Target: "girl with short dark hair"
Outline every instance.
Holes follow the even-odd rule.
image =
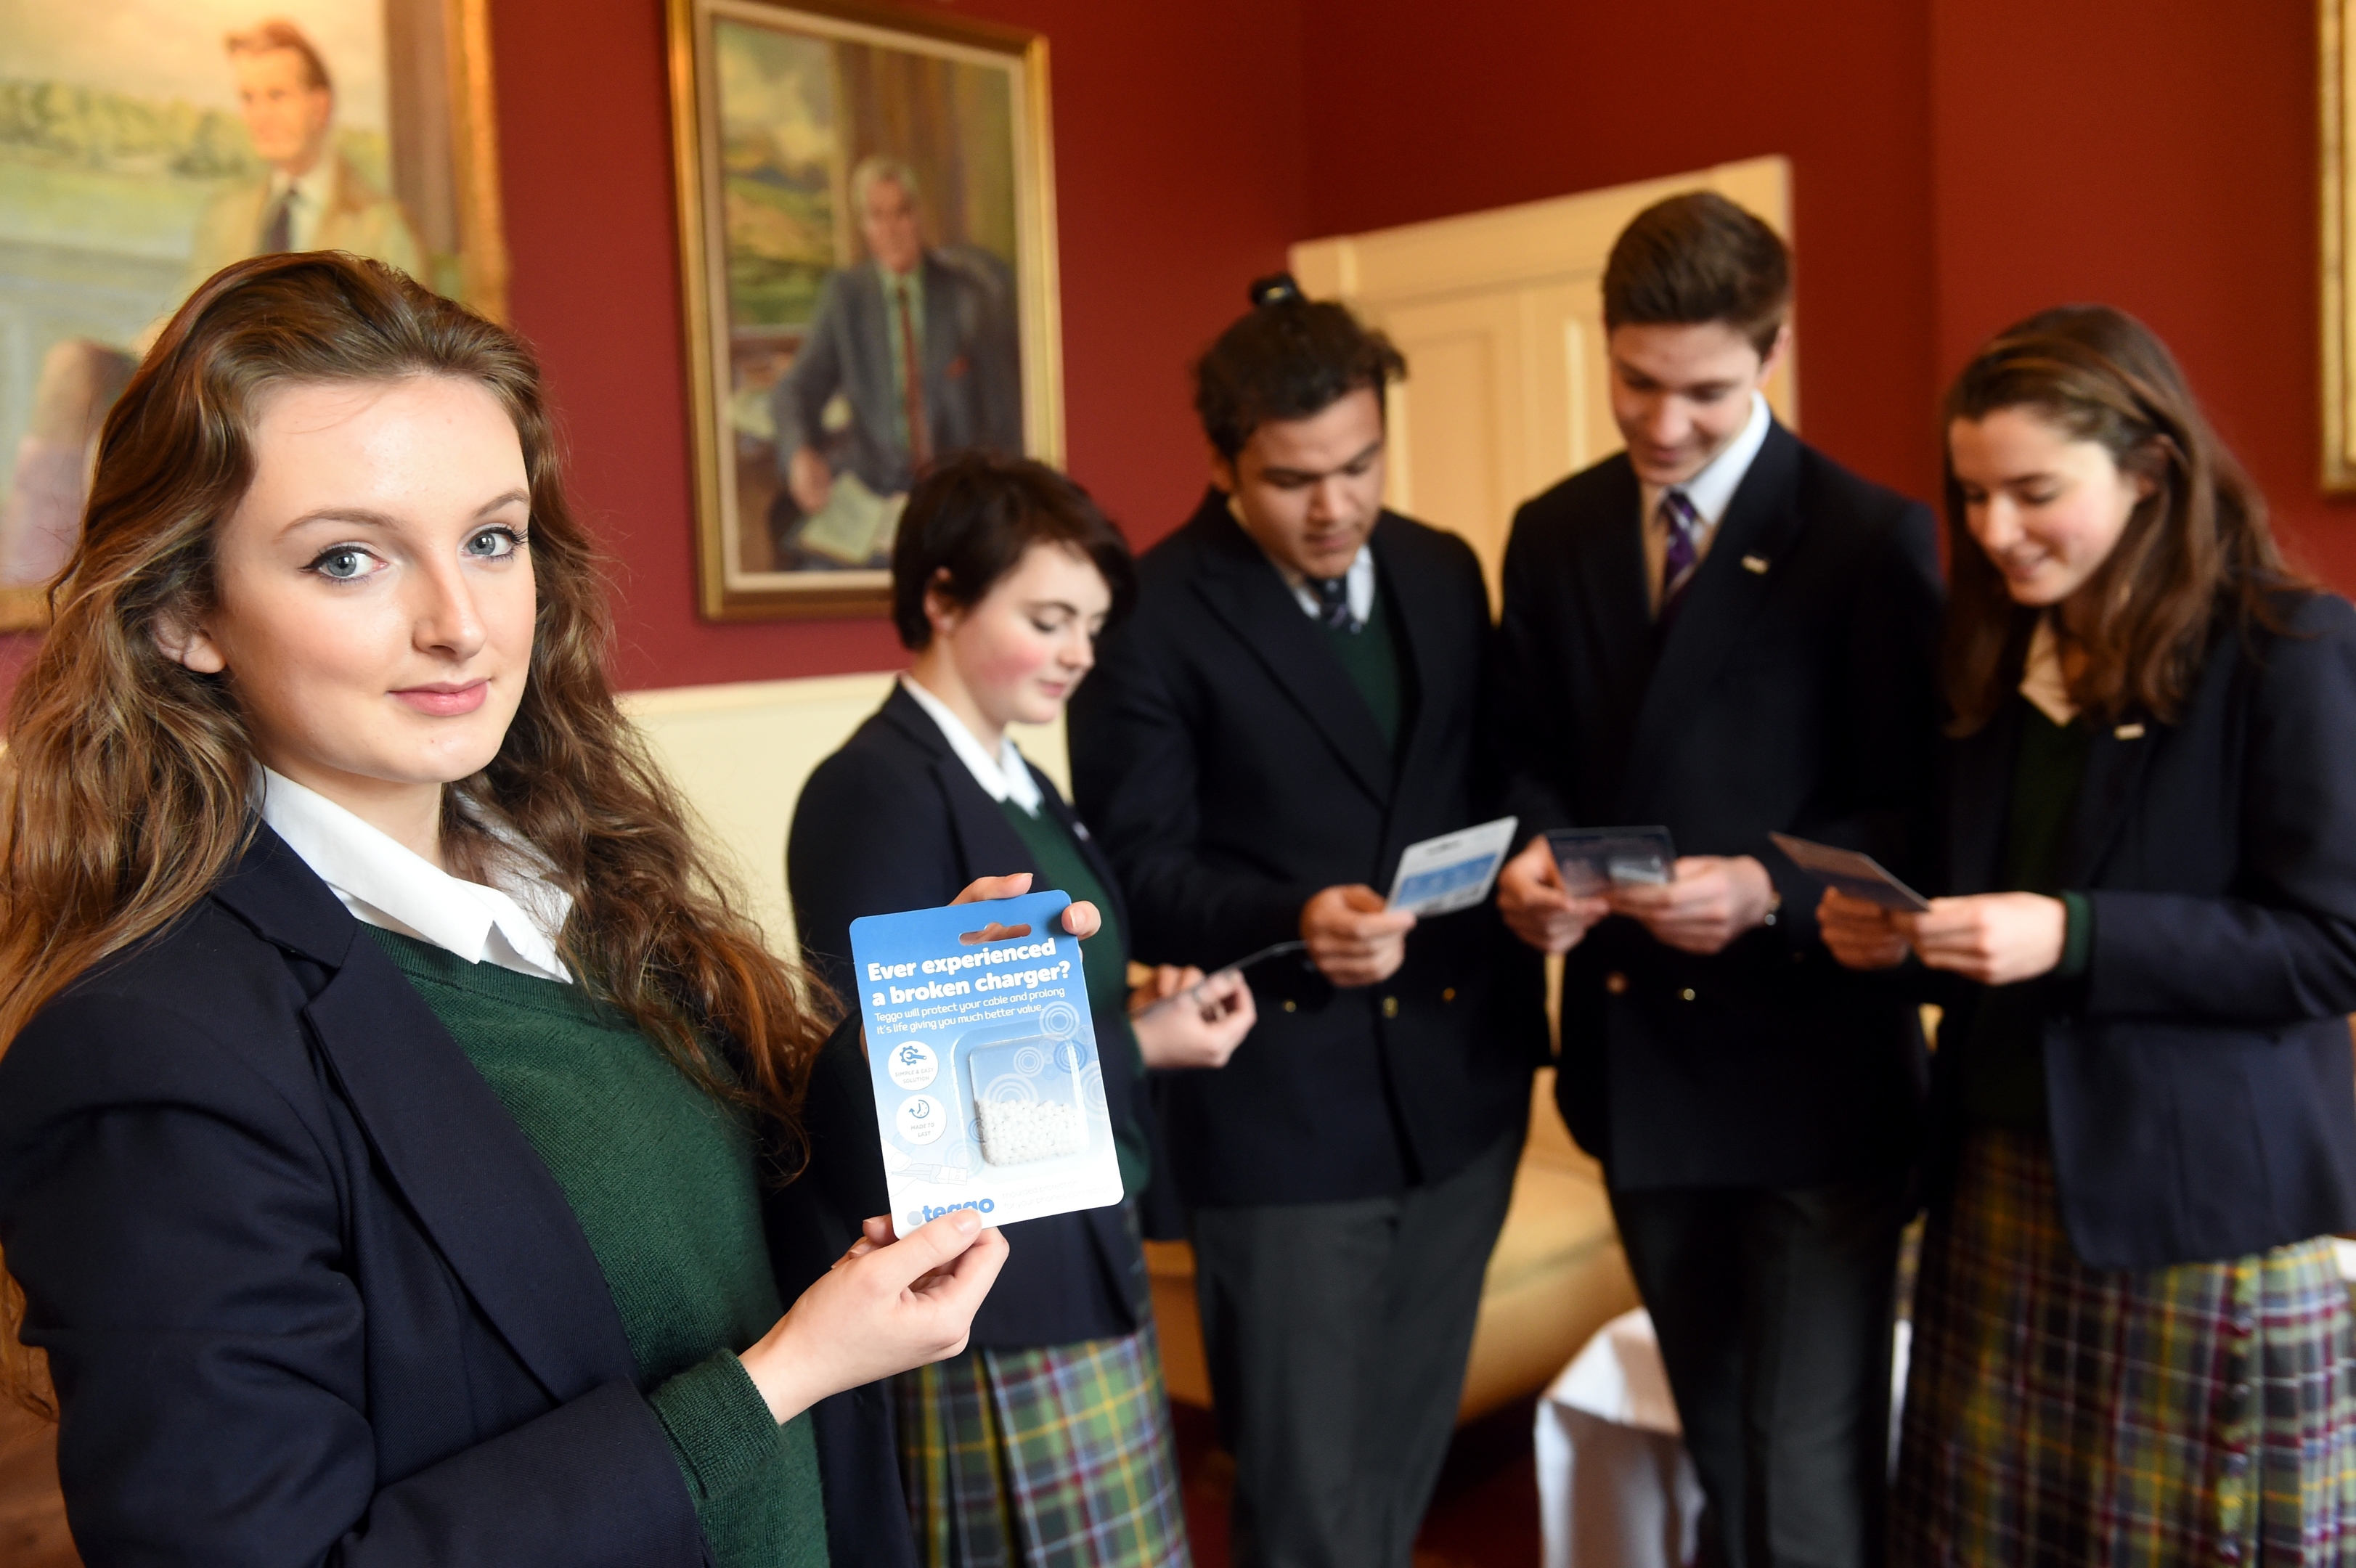
[[[1098,905],[1106,923],[1084,966],[1126,1202],[1008,1226],[1009,1264],[962,1354],[894,1381],[904,1477],[923,1561],[932,1568],[1157,1568],[1189,1561],[1177,1470],[1140,1239],[1139,1202],[1152,1172],[1145,1069],[1216,1069],[1253,1025],[1252,995],[1239,976],[1164,968],[1133,998],[1127,982],[1123,905],[1108,861],[1050,780],[1020,754],[1007,725],[1053,722],[1093,663],[1096,637],[1134,598],[1134,571],[1125,541],[1078,485],[1042,464],[972,454],[947,461],[918,481],[899,524],[893,554],[894,619],[913,662],[884,705],[808,782],[796,810],[787,855],[789,885],[807,961],[814,973],[851,995],[849,923],[861,915],[938,905],[979,867],[1030,869],[1036,890],[1058,889]]]

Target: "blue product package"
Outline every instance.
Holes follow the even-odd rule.
[[[897,1235],[954,1209],[971,1208],[997,1225],[1119,1202],[1124,1197],[1077,941],[1061,928],[1068,894],[1049,891],[1012,899],[860,918],[850,930],[888,1190]],[[995,923],[1008,933],[990,942],[969,940]]]

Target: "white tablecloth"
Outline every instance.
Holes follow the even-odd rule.
[[[1681,1433],[1649,1315],[1640,1307],[1601,1328],[1547,1389],[1537,1403],[1535,1434],[1545,1568],[1678,1568],[1694,1561],[1702,1494]]]
[[[1649,1315],[1640,1307],[1601,1328],[1544,1393],[1537,1405],[1535,1435],[1545,1568],[1683,1568],[1695,1561],[1702,1496],[1696,1473],[1681,1440],[1681,1429]],[[1899,1323],[1894,1347],[1890,1462],[1894,1465],[1898,1407],[1904,1390],[1911,1324]]]

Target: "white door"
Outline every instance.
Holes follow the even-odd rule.
[[[1292,272],[1311,297],[1342,299],[1389,335],[1408,360],[1409,379],[1389,393],[1390,444],[1387,501],[1396,509],[1464,536],[1483,560],[1494,599],[1511,515],[1521,502],[1622,447],[1610,413],[1601,319],[1601,279],[1612,240],[1638,211],[1670,194],[1714,188],[1763,218],[1789,240],[1789,165],[1772,155],[1655,180],[1372,232],[1302,242],[1290,249]],[[1778,417],[1796,430],[1794,357],[1787,356],[1768,393]]]

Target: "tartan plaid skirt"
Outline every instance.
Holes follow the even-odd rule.
[[[1190,1568],[1180,1477],[1155,1335],[1150,1322],[1139,1333],[1123,1338],[1029,1349],[974,1349],[893,1379],[903,1477],[922,1563],[935,1568]]]
[[[2317,1239],[2244,1258],[2143,1271],[2091,1270],[2076,1262],[2060,1217],[2051,1147],[2041,1135],[1979,1130],[1968,1137],[1952,1204],[1933,1215],[1923,1239],[1899,1469],[1892,1499],[1893,1563],[1903,1568],[1993,1563],[2128,1568],[2185,1563],[2356,1564],[2356,1357],[2349,1300],[2328,1239]]]

